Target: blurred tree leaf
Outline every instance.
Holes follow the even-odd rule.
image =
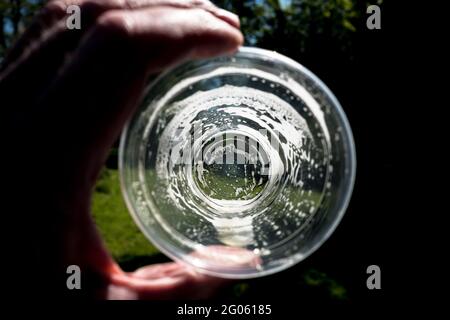
[[[6,51],[30,23],[36,11],[43,5],[46,0],[0,0],[0,62]]]

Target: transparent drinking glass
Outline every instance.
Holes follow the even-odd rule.
[[[317,249],[332,233],[342,218],[349,202],[354,182],[356,161],[354,143],[350,127],[341,106],[330,90],[314,74],[298,63],[278,53],[261,49],[242,47],[234,55],[184,63],[160,75],[147,89],[140,106],[122,134],[119,156],[119,164],[122,190],[129,210],[136,223],[151,242],[169,257],[195,267],[198,271],[225,278],[249,278],[271,274],[287,268],[302,260]]]

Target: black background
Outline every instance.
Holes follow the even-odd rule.
[[[303,312],[359,312],[362,308],[363,316],[378,312],[386,315],[396,310],[402,313],[420,306],[428,292],[421,291],[420,283],[426,279],[421,265],[429,263],[425,256],[427,240],[423,240],[427,231],[417,229],[415,222],[420,222],[422,217],[433,213],[423,209],[421,189],[427,186],[422,182],[423,148],[429,144],[422,134],[432,125],[423,116],[423,111],[432,107],[423,103],[418,86],[424,80],[421,72],[428,68],[428,61],[422,53],[430,53],[427,45],[436,31],[427,31],[424,26],[425,4],[418,7],[395,1],[386,1],[382,7],[382,30],[374,30],[358,27],[360,34],[353,44],[355,48],[355,58],[348,66],[329,59],[322,64],[305,65],[316,73],[330,87],[343,105],[352,127],[357,149],[357,176],[351,203],[343,220],[332,236],[320,249],[297,266],[275,275],[251,281],[251,300],[228,301],[219,296],[215,304],[228,303],[241,303],[272,304],[274,315],[256,319],[278,319],[277,315],[283,314],[285,318],[304,319]],[[63,318],[70,314],[84,315],[96,310],[96,316],[108,316],[149,319],[156,318],[175,318],[176,307],[186,302],[122,302],[88,303],[75,300],[60,304],[50,300],[34,310],[46,309],[45,313],[58,313]],[[313,266],[320,266],[329,276],[341,280],[349,289],[350,301],[340,302],[324,300],[321,292],[295,290],[297,275]],[[368,290],[366,286],[366,268],[373,264],[381,266],[381,290]],[[412,298],[419,295],[419,305],[414,305]],[[179,319],[201,319],[185,317]]]

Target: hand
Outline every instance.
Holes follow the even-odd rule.
[[[9,272],[15,276],[8,285],[10,290],[36,297],[41,296],[70,294],[66,288],[66,266],[73,264],[79,265],[82,271],[82,293],[102,298],[197,298],[209,296],[225,281],[202,275],[179,263],[172,263],[149,266],[130,273],[123,272],[113,260],[105,248],[90,214],[90,201],[95,181],[111,147],[134,110],[149,76],[183,60],[203,58],[234,52],[243,41],[237,16],[216,7],[206,0],[60,0],[49,2],[3,62],[0,72],[0,100],[5,141],[4,147],[8,152],[3,183],[7,186],[5,201],[11,208],[2,225],[12,227],[18,232],[4,239],[8,245],[8,255],[12,261]],[[82,30],[67,30],[66,25],[66,6],[77,3],[81,8]]]

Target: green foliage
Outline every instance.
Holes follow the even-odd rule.
[[[145,237],[138,228],[132,219],[125,204],[121,193],[118,175],[118,171],[105,168],[102,172],[96,186],[92,202],[92,212],[98,228],[108,248],[114,257],[120,263],[135,257],[150,256],[158,252]]]
[[[365,14],[365,1],[349,0],[216,0],[215,3],[239,14],[247,45],[262,47],[282,52],[292,57],[302,56],[306,52],[312,52],[325,43],[332,43],[341,50],[348,51],[352,35],[356,31],[358,19]]]

